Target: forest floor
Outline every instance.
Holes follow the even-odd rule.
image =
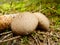
[[[54,16],[56,15],[52,16],[46,16],[49,18],[50,22],[50,30],[48,31],[37,30],[32,33],[33,34],[22,36],[17,36],[12,33],[12,31],[7,31],[0,34],[0,45],[60,45],[60,18],[59,20],[60,17],[58,16]]]
[[[32,34],[29,35],[25,35],[25,36],[16,36],[12,33],[12,31],[5,31],[6,32],[0,33],[0,45],[60,45],[60,12],[59,11],[60,11],[60,4],[53,3],[53,4],[52,3],[44,4],[41,5],[41,8],[37,8],[40,7],[39,5],[36,6],[36,4],[32,4],[32,5],[30,5],[24,8],[25,4],[24,3],[20,3],[21,5],[23,5],[23,7],[20,6],[20,7],[19,6],[16,6],[16,9],[19,10],[23,12],[23,11],[29,11],[29,12],[40,12],[46,15],[49,19],[50,20],[50,30],[48,31],[37,30],[33,32]],[[2,6],[3,7],[7,5],[7,7],[3,8],[0,7],[2,9],[0,12],[4,14],[4,13],[12,13],[13,12],[14,14],[15,10],[13,10],[13,9],[15,9],[14,7],[12,7],[13,9],[12,9],[13,11],[10,10],[7,10],[7,8],[10,9],[8,8],[9,6],[8,6],[9,4],[6,4]],[[12,3],[12,6],[14,6],[15,3]],[[32,9],[31,7],[33,7]],[[19,3],[17,5],[19,4]],[[35,8],[35,7],[37,7]],[[19,8],[21,8],[19,9]],[[30,4],[30,3],[29,3]],[[10,8],[11,8],[11,7]],[[4,9],[4,10],[3,10]],[[21,10],[20,9],[21,9]],[[27,10],[28,9],[28,10]]]

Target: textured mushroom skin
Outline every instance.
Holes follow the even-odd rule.
[[[16,17],[17,14],[6,14],[4,15],[0,15],[0,32],[4,30],[5,29],[9,28],[13,18]]]
[[[37,12],[34,13],[34,14],[38,19],[39,24],[38,24],[40,28],[44,29],[45,30],[49,30],[49,25],[50,25],[49,21],[47,17],[41,13]]]
[[[26,35],[32,33],[36,28],[38,24],[38,19],[32,14],[28,12],[25,12],[19,15],[14,18],[11,24],[11,28],[12,30],[15,34]]]
[[[1,31],[9,27],[12,20],[12,17],[9,15],[1,15],[0,18],[0,31]]]

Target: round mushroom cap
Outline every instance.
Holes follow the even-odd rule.
[[[40,28],[45,30],[49,30],[49,25],[50,25],[49,21],[47,17],[41,13],[37,12],[34,13],[34,14],[38,19],[39,25],[38,23],[39,27]]]
[[[11,24],[11,28],[14,33],[16,34],[25,35],[32,33],[36,28],[38,24],[38,19],[35,17],[37,16],[35,16],[31,13],[28,12],[24,12],[14,18]]]

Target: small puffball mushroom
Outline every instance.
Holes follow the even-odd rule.
[[[4,29],[8,28],[12,20],[12,19],[11,15],[1,15],[0,18],[0,31],[4,30]]]
[[[18,15],[18,13],[16,14],[10,14],[0,15],[0,32],[4,31],[5,29],[9,28],[13,18],[17,16],[15,15]]]
[[[49,25],[50,25],[49,21],[47,17],[41,13],[37,12],[34,13],[34,14],[38,19],[39,25],[38,23],[39,27],[40,28],[45,30],[49,30]]]
[[[32,14],[33,13],[26,12],[24,12],[14,18],[11,24],[11,28],[13,32],[14,33],[20,35],[26,35],[32,33],[36,28],[38,24],[38,19],[36,18],[37,17]]]

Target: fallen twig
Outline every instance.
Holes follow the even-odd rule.
[[[13,34],[11,33],[5,36],[4,37],[2,40],[6,39],[7,38]]]
[[[35,40],[36,44],[37,45],[39,45],[37,40],[36,37],[35,37],[32,35],[31,35],[34,40]]]
[[[13,40],[21,37],[19,36],[14,37],[9,39],[4,40],[0,40],[0,44],[1,43]]]
[[[3,35],[5,35],[11,33],[13,31],[8,31],[10,32],[4,32],[0,34],[0,36]]]

